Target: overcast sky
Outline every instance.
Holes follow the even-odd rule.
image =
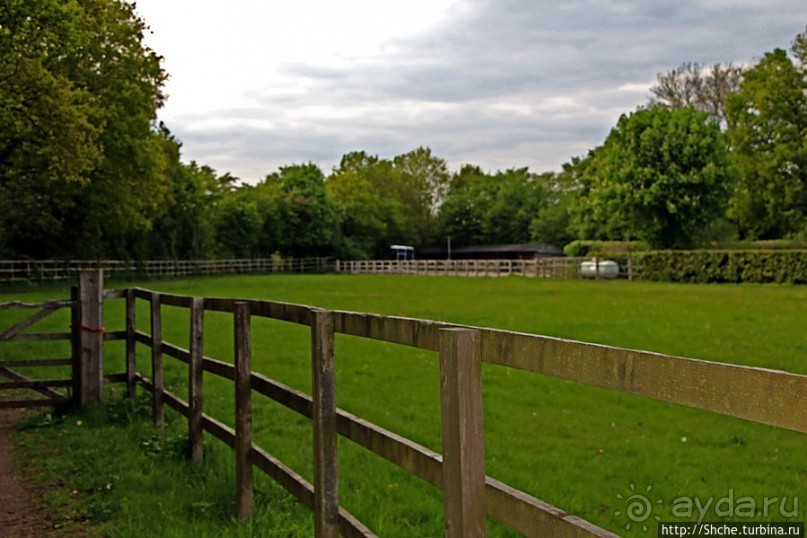
[[[646,103],[655,76],[685,62],[747,62],[776,47],[788,49],[792,38],[807,25],[806,0],[217,0],[137,0],[137,10],[153,31],[146,42],[163,57],[170,78],[165,89],[170,97],[159,116],[183,143],[183,156],[253,183],[283,165],[312,161],[327,174],[345,152],[360,150],[388,158],[423,145],[448,162],[452,171],[469,162],[490,171],[528,165],[533,172],[550,171],[601,143],[620,115]]]

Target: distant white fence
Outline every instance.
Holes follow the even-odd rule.
[[[533,277],[564,279],[580,278],[580,264],[592,258],[572,257],[547,257],[527,260],[480,259],[458,260],[382,260],[336,261],[336,271],[357,274],[412,274],[434,276],[442,275],[453,276],[498,276],[519,275]],[[640,277],[630,257],[626,257],[620,264],[619,278],[632,280]]]
[[[385,273],[430,275],[481,276],[496,276],[519,275],[549,278],[577,278],[579,264],[585,258],[557,257],[523,260],[480,259],[458,260],[409,260],[405,261],[385,260],[341,261],[337,262],[337,271],[356,274],[367,273]]]
[[[325,257],[314,258],[293,258],[283,259],[271,258],[208,260],[155,260],[133,261],[109,260],[0,260],[0,282],[56,280],[75,278],[79,271],[86,269],[103,269],[107,276],[141,275],[150,276],[181,276],[278,272],[311,273],[332,271],[334,267],[334,259]]]

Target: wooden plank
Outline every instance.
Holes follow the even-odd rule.
[[[170,407],[186,417],[188,417],[190,413],[190,408],[187,402],[185,402],[171,392],[166,390],[163,393],[163,398],[165,403]]]
[[[192,463],[197,466],[201,466],[203,462],[203,433],[202,424],[203,402],[203,364],[204,300],[200,298],[193,298],[190,315],[189,390],[189,397],[190,411],[188,417],[190,455]]]
[[[163,376],[162,351],[162,326],[161,317],[160,294],[152,294],[150,300],[151,343],[152,373],[152,377],[154,388],[152,402],[153,418],[155,425],[164,425],[163,396],[164,385]]]
[[[66,379],[35,380],[28,379],[22,380],[0,382],[0,390],[5,389],[41,389],[51,387],[70,387],[72,384],[72,380]],[[58,396],[63,397],[60,393]]]
[[[103,333],[103,342],[109,341],[113,341],[126,340],[127,336],[127,332],[124,330],[120,331],[112,331]]]
[[[125,294],[126,300],[126,310],[125,314],[126,324],[126,353],[127,394],[129,398],[136,398],[136,385],[135,381],[136,365],[136,346],[137,342],[136,333],[136,303],[134,289],[127,289]]]
[[[274,480],[307,507],[313,510],[314,504],[314,489],[312,485],[276,458],[260,447],[253,445],[251,455],[253,463],[268,476]],[[345,509],[339,507],[339,529],[341,536],[352,538],[370,538],[376,536],[373,532],[359,521]]]
[[[110,300],[123,298],[127,297],[127,292],[130,290],[124,289],[111,289],[107,290],[104,290],[103,295],[103,300]]]
[[[147,300],[151,300],[152,294],[157,293],[146,289],[136,287],[132,288],[136,298]]]
[[[31,379],[15,371],[8,367],[2,367],[0,370],[0,374],[10,379],[17,381],[29,381]],[[59,399],[64,397],[64,395],[47,387],[30,387],[35,391],[43,395],[52,399]],[[72,379],[71,382],[68,386],[72,386]]]
[[[226,312],[233,312],[235,302],[248,302],[253,316],[264,317],[306,325],[310,325],[310,312],[313,308],[308,306],[274,301],[248,300],[243,300],[219,298],[205,298],[205,309],[210,310]]]
[[[56,311],[59,308],[50,308],[46,307],[35,314],[19,322],[1,334],[0,335],[0,342],[9,340],[23,331]]]
[[[437,487],[442,489],[442,457],[437,453],[412,441],[341,410],[337,410],[337,430],[339,434]]]
[[[224,442],[232,448],[235,448],[236,442],[236,435],[234,429],[211,417],[206,414],[203,414],[202,422],[204,429],[215,437]]]
[[[56,366],[70,366],[73,364],[73,360],[68,358],[62,359],[35,359],[13,360],[6,360],[0,361],[0,367],[33,367]]]
[[[334,326],[333,313],[325,310],[315,310],[312,314],[311,339],[312,345],[313,438],[314,442],[314,481],[315,503],[314,510],[315,534],[316,538],[336,538],[338,534],[338,483],[335,381],[334,340]]]
[[[314,307],[274,301],[250,301],[253,316],[265,317],[304,325],[311,326],[311,311]]]
[[[78,334],[80,343],[79,372],[80,383],[79,396],[79,403],[82,408],[100,403],[103,397],[103,270],[87,269],[79,272],[80,330]]]
[[[553,506],[490,477],[486,477],[486,503],[488,515],[500,521],[528,537],[535,538],[547,536],[569,538],[599,537],[604,538],[618,538],[616,534],[596,526],[578,517],[567,513]]]
[[[343,311],[334,311],[336,332],[435,351],[439,351],[439,330],[444,328],[461,327],[457,325],[439,322],[409,318]]]
[[[78,403],[81,388],[80,373],[81,345],[79,334],[79,328],[81,318],[78,286],[71,286],[71,300],[73,304],[71,307],[71,356],[72,360],[71,375],[73,381],[72,390],[72,397],[75,403]]]
[[[268,476],[274,480],[303,504],[313,511],[314,505],[314,495],[313,486],[298,474],[279,460],[260,447],[253,445],[251,452],[251,458],[254,464]]]
[[[127,382],[127,372],[122,372],[120,373],[110,374],[104,375],[104,383],[107,384],[122,383]]]
[[[807,434],[807,376],[780,371],[683,358],[547,337],[493,330],[482,330],[482,358],[489,362],[691,407],[797,431]]]
[[[440,335],[440,374],[442,421],[443,470],[443,483],[445,518],[445,534],[446,538],[483,537],[487,535],[485,501],[485,474],[480,341],[478,331],[467,329],[443,329]]]
[[[152,344],[152,339],[150,334],[137,330],[135,332],[135,340],[140,343],[144,344],[150,347]]]
[[[205,357],[203,360],[203,366],[204,370],[224,378],[231,380],[235,380],[235,367],[233,365]]]
[[[161,293],[161,304],[169,306],[188,308],[191,308],[193,300],[193,298],[189,296],[185,296]]]
[[[236,372],[235,387],[236,459],[236,516],[240,519],[245,519],[251,517],[253,512],[254,489],[252,467],[250,456],[252,444],[252,411],[250,374],[251,376],[251,333],[250,304],[245,302],[236,302],[234,316],[234,339],[235,347],[234,352]]]
[[[312,416],[312,398],[302,392],[282,384],[261,374],[253,372],[251,378],[251,385],[253,390],[274,400],[288,408],[310,419]]]
[[[3,303],[0,303],[0,310],[32,309],[40,308],[45,309],[57,309],[65,307],[70,307],[74,304],[72,300],[52,300],[36,303],[28,303],[19,301],[15,301]]]
[[[72,339],[72,334],[68,332],[66,333],[28,333],[18,334],[8,340],[10,341],[47,341],[70,340]]]
[[[167,355],[187,364],[191,363],[190,362],[190,351],[170,343],[163,341],[161,345],[162,351],[164,355]]]

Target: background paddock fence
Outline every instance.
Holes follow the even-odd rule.
[[[534,277],[567,279],[578,278],[579,263],[587,258],[551,257],[526,260],[500,260],[496,259],[464,260],[379,260],[339,261],[337,267],[337,271],[355,274],[374,274],[405,274],[435,276],[485,276],[492,277],[518,275]]]
[[[191,276],[225,274],[268,273],[322,273],[334,270],[334,259],[327,257],[312,257],[310,258],[264,258],[242,259],[200,260],[155,260],[133,261],[109,260],[0,260],[0,282],[13,282],[75,279],[83,269],[103,269],[107,277],[114,276],[140,275],[147,276]]]

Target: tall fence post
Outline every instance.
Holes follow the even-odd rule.
[[[204,298],[193,297],[190,315],[189,371],[189,412],[188,419],[190,454],[193,464],[200,466],[203,462],[203,443],[202,410],[203,399],[202,395],[203,379],[203,339],[204,317]]]
[[[103,397],[103,331],[103,270],[82,270],[79,275],[79,336],[80,355],[79,360],[79,403],[82,408],[102,402]]]
[[[336,538],[338,534],[338,520],[339,514],[336,415],[335,378],[334,331],[333,312],[324,310],[313,310],[312,315],[311,331],[312,341],[312,388],[313,410],[314,470],[314,498],[315,537],[320,538]]]
[[[162,333],[161,310],[161,298],[159,293],[153,293],[150,298],[150,302],[152,350],[152,370],[153,392],[152,406],[154,423],[159,426],[164,425],[163,392],[164,388],[162,354]]]
[[[235,354],[236,380],[235,387],[236,441],[236,463],[237,517],[243,519],[251,517],[253,512],[253,479],[251,455],[252,435],[251,374],[251,330],[250,307],[248,302],[236,302],[234,314]]]
[[[479,331],[471,329],[442,329],[440,333],[440,366],[443,460],[442,464],[445,519],[445,537],[450,538],[486,537],[485,475],[480,342]]]
[[[80,404],[81,398],[81,369],[80,365],[81,357],[81,339],[79,326],[81,318],[80,311],[80,304],[78,286],[71,286],[71,299],[72,303],[71,310],[71,357],[72,361],[71,366],[72,392],[72,397],[75,402]]]
[[[126,373],[127,393],[130,398],[136,397],[136,383],[135,379],[136,369],[136,307],[134,291],[132,288],[126,290]]]

